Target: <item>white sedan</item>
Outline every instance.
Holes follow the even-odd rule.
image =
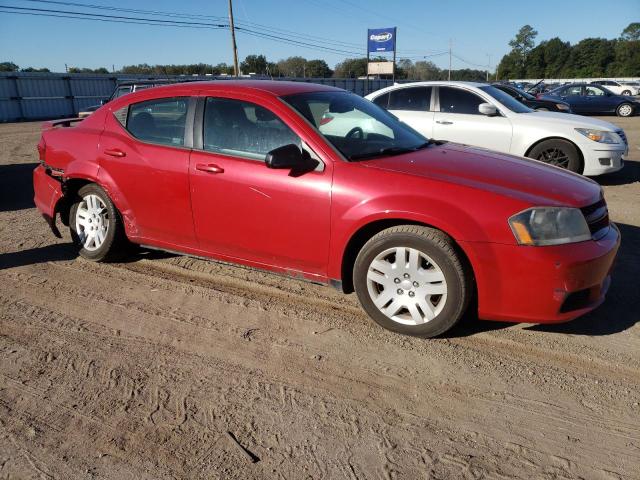
[[[591,83],[600,85],[611,91],[613,93],[619,95],[631,96],[631,95],[635,96],[640,95],[640,85],[636,82],[621,82],[610,80],[600,80],[591,82]]]
[[[386,109],[426,137],[481,147],[496,151],[532,158],[588,176],[594,176],[619,170],[623,167],[623,156],[629,152],[625,131],[610,123],[591,118],[563,113],[533,111],[507,94],[488,84],[465,82],[448,82],[442,81],[398,84],[369,94],[366,98]]]

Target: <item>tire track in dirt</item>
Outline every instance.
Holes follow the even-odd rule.
[[[304,385],[300,388],[306,389],[311,388],[310,385],[314,385],[322,382],[326,388],[328,386],[327,377],[334,377],[334,381],[339,383],[335,387],[336,392],[340,391],[339,385],[347,382],[356,385],[361,384],[363,388],[358,388],[354,387],[354,389],[367,391],[374,390],[380,391],[381,384],[379,379],[374,379],[373,383],[367,384],[363,384],[361,379],[367,376],[357,372],[350,375],[344,376],[344,374],[339,367],[337,373],[334,366],[331,370],[324,372],[320,372],[320,374],[312,379],[311,384]],[[211,336],[211,338],[207,338],[205,343],[207,346],[203,345],[201,348],[205,350],[210,349],[209,345],[215,346],[214,351],[224,351],[226,347],[229,351],[222,354],[222,357],[233,357],[233,351],[238,351],[238,345],[233,345],[234,341],[239,342],[236,335],[230,338],[224,338],[221,340],[216,339],[213,335],[218,333],[211,330],[203,331],[201,336]],[[53,304],[59,303],[59,308],[69,310],[66,306],[73,303],[74,297],[68,297],[68,291],[75,295],[81,295],[81,290],[74,291],[73,286],[69,285],[65,281],[65,293],[57,291],[62,288],[53,281],[54,285],[52,289],[52,295],[57,295],[61,298],[57,298],[55,302],[49,301],[45,302],[49,307]],[[131,322],[132,318],[136,319],[146,316],[152,317],[156,322],[164,318],[142,312],[136,312],[133,305],[128,305],[126,312],[130,316],[126,321]],[[389,393],[397,390],[405,392],[409,389],[406,382],[407,381],[398,383],[395,383],[388,385],[387,389],[382,388],[385,395],[391,395]],[[169,342],[170,347],[183,346],[188,344],[188,350],[192,352],[198,350],[197,348],[198,342],[191,338],[186,341],[177,343],[174,341]],[[109,312],[113,312],[113,305],[105,307],[94,305],[94,313],[99,317],[105,317],[109,318]],[[583,423],[589,424],[593,426],[594,418],[587,418],[585,419],[577,419],[573,421],[573,425],[579,425]],[[37,277],[30,277],[36,281],[31,283],[38,284],[41,289],[46,289],[48,283],[52,282],[44,277],[44,282],[37,280]],[[285,361],[294,365],[301,365],[305,363],[295,358],[295,353],[294,353],[294,357],[286,358]],[[474,397],[467,391],[465,391],[460,394],[461,402],[464,400],[469,406],[469,396]],[[438,403],[433,392],[428,399],[431,408]],[[37,304],[37,298],[27,298],[24,303],[27,305]],[[74,335],[88,336],[96,333],[92,331],[82,332],[73,332]],[[148,330],[153,330],[153,326],[145,322],[144,325],[145,335],[149,334]],[[374,405],[384,404],[383,399],[375,397],[372,400]],[[448,412],[446,408],[441,407],[445,418],[451,419],[451,412]],[[422,379],[421,377],[420,382],[423,389],[428,385],[428,378]],[[394,403],[402,404],[407,402],[407,398],[398,398]],[[455,396],[455,391],[449,391],[445,396],[450,398]],[[126,324],[117,325],[117,330],[126,330]],[[17,283],[20,284],[25,284],[25,278],[17,278]],[[544,417],[547,413],[541,410],[537,415]],[[96,298],[92,296],[89,300],[94,303],[98,303]],[[223,318],[234,318],[235,313],[231,313],[233,314],[224,316]],[[535,411],[527,410],[528,415],[535,415]],[[175,323],[175,319],[165,319],[166,321]],[[504,436],[504,432],[496,434],[496,437]],[[441,384],[437,386],[441,389],[440,394],[444,394]],[[96,283],[96,287],[99,287],[99,285],[98,279],[93,279]],[[346,364],[353,359],[349,358],[345,363],[345,369],[347,368]],[[136,332],[142,329],[138,328],[130,328],[130,330],[136,330]],[[274,349],[272,345],[268,353],[271,354]],[[362,401],[367,400],[362,398],[357,398],[354,400]],[[465,424],[465,420],[459,419],[459,423],[464,424]],[[135,296],[140,297],[140,292],[136,292]],[[172,337],[176,335],[176,331],[172,331]],[[116,295],[119,299],[123,297],[122,295]],[[251,365],[250,368],[256,368],[256,365]],[[425,396],[426,392],[423,391],[420,393]],[[286,371],[285,374],[285,378],[289,377]],[[78,308],[78,313],[81,313],[81,308]],[[104,323],[103,328],[109,328]],[[112,327],[114,326],[111,322],[108,325]],[[293,370],[291,373],[294,378],[295,376]],[[263,354],[258,352],[257,357]],[[107,281],[113,281],[110,277]],[[252,345],[256,345],[256,343],[252,341]],[[45,297],[49,297],[51,295],[45,295]],[[192,328],[189,324],[187,328]],[[289,347],[289,345],[284,345],[284,347]],[[99,292],[100,288],[96,288]],[[202,341],[202,337],[198,340]],[[558,421],[557,417],[554,421]],[[452,423],[458,423],[458,421],[456,421]],[[584,436],[588,436],[586,432]],[[332,359],[335,364],[335,359]],[[19,291],[20,287],[17,285]],[[389,380],[383,379],[387,382]],[[418,406],[419,402],[415,405]],[[302,342],[304,339],[300,339]]]

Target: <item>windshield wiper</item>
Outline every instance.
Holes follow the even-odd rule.
[[[356,154],[349,156],[349,160],[355,160],[359,159],[372,158],[380,156],[396,154],[400,154],[412,152],[426,148],[431,145],[438,143],[434,140],[428,140],[428,141],[418,145],[414,147],[387,147],[376,151]]]

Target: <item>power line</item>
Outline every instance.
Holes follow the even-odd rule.
[[[26,2],[51,4],[112,11],[130,13],[137,13],[149,15],[173,17],[191,19],[208,19],[218,21],[228,22],[228,18],[224,17],[199,14],[191,14],[175,12],[152,10],[132,9],[112,6],[89,4],[56,0],[21,0]],[[330,43],[347,47],[359,48],[362,45],[351,42],[345,42],[337,40],[333,40],[322,37],[305,34],[252,22],[246,21],[236,21],[236,25],[244,25],[250,28],[260,28],[277,33],[286,34],[300,38],[321,40],[325,43]]]
[[[224,29],[229,29],[229,24],[217,24],[176,20],[157,19],[142,17],[133,17],[118,15],[113,15],[79,12],[64,10],[41,9],[0,5],[3,13],[17,13],[29,14],[37,16],[45,16],[61,18],[68,18],[84,20],[103,21],[109,21],[113,23],[132,23],[157,26],[171,26],[187,28]],[[261,38],[291,45],[334,53],[350,55],[360,55],[360,52],[356,52],[283,37],[253,30],[243,27],[235,27],[240,32],[249,35],[256,36]]]

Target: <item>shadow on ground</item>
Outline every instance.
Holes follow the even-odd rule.
[[[592,312],[569,322],[558,324],[539,324],[527,327],[527,330],[553,333],[595,336],[609,335],[621,332],[630,328],[640,321],[640,297],[637,280],[640,269],[640,227],[624,224],[616,224],[621,232],[622,240],[612,277],[612,282],[605,303]],[[508,328],[514,324],[503,322],[496,322],[479,320],[472,312],[477,311],[472,304],[469,311],[456,327],[443,336],[447,338],[466,337],[477,333]]]
[[[640,182],[640,162],[636,161],[626,161],[623,169],[613,173],[599,176],[594,178],[600,185],[607,186],[625,185],[637,182]]]
[[[0,254],[0,270],[5,269],[55,261],[62,261],[71,260],[77,257],[77,252],[71,243],[56,244],[39,247],[8,253],[4,253]]]
[[[32,178],[33,171],[38,164],[36,163],[28,163],[24,164],[18,164],[0,165],[0,212],[20,210],[34,207],[33,196],[34,196]]]

